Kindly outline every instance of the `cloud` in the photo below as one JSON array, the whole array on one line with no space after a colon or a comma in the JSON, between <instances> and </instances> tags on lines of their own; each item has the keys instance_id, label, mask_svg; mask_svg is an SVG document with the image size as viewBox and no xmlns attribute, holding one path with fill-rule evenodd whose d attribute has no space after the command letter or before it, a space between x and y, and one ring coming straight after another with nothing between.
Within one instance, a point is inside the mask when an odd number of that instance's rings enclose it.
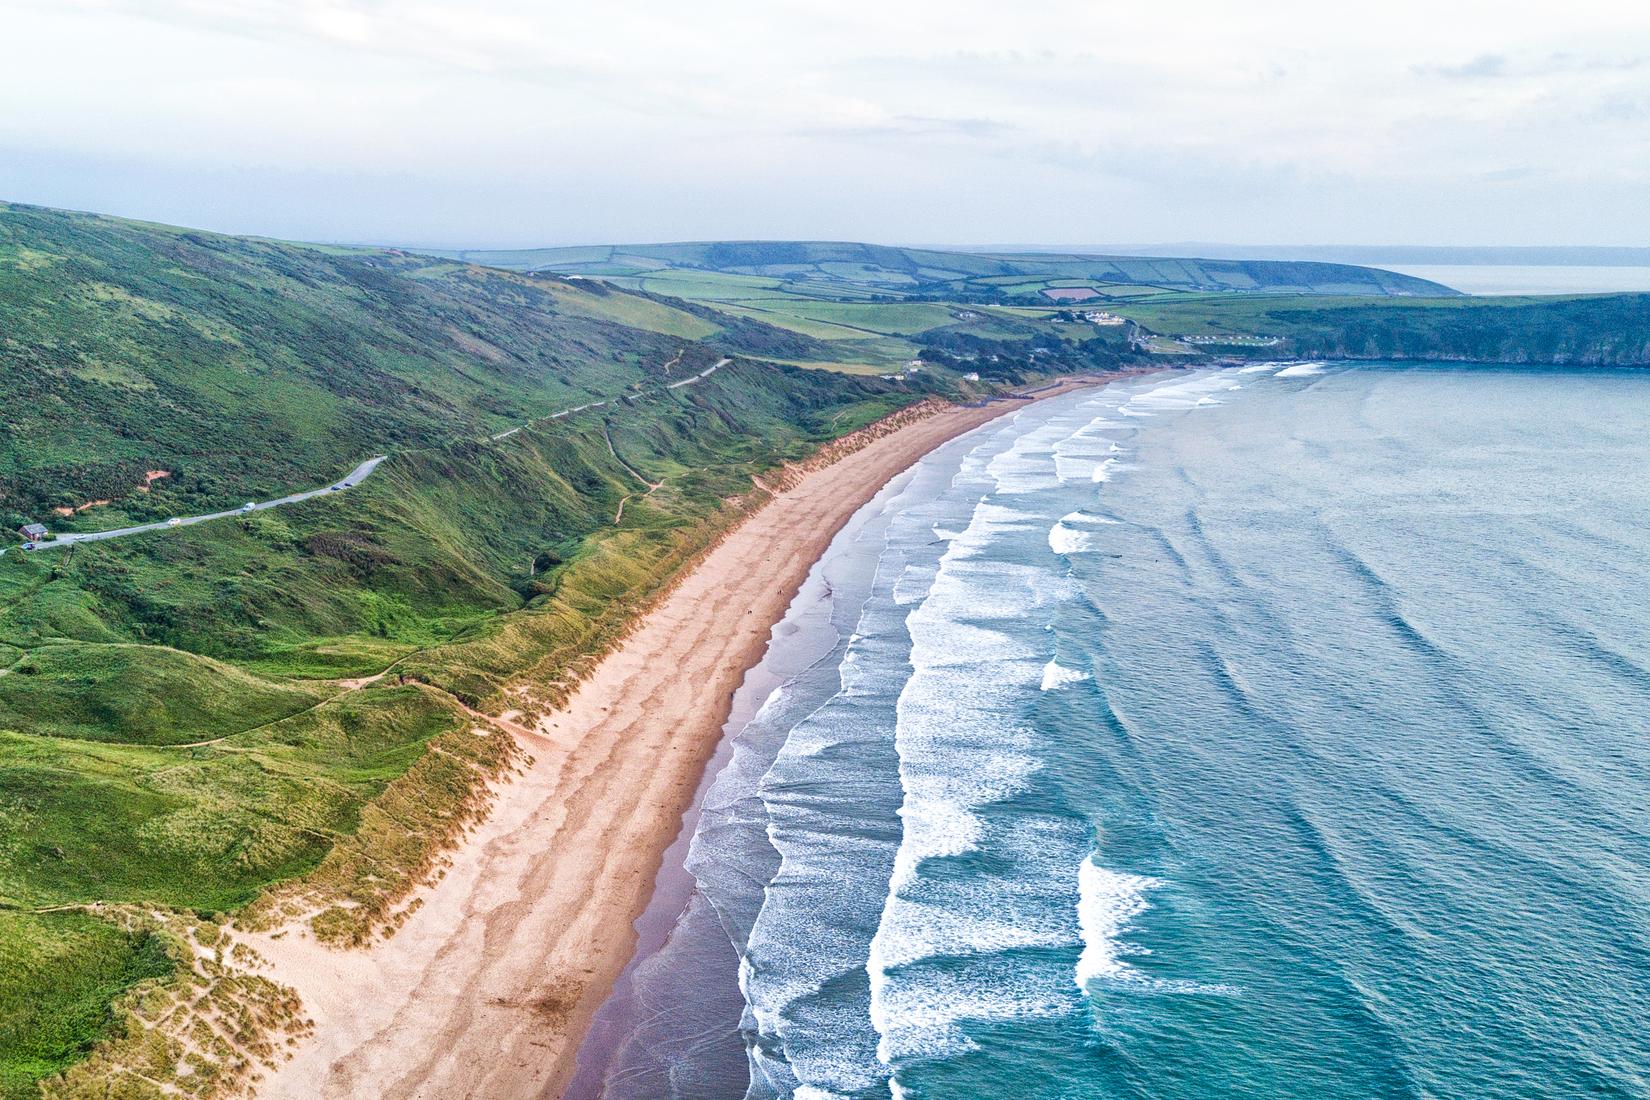
<instances>
[{"instance_id":1,"label":"cloud","mask_svg":"<svg viewBox=\"0 0 1650 1100\"><path fill-rule=\"evenodd\" d=\"M1541 174L1537 170L1523 166L1494 169L1481 173L1480 178L1489 183L1514 183L1530 179Z\"/></svg>"},{"instance_id":2,"label":"cloud","mask_svg":"<svg viewBox=\"0 0 1650 1100\"><path fill-rule=\"evenodd\" d=\"M953 118L911 115L893 115L880 122L848 123L800 128L793 132L799 136L869 139L954 139L989 140L1011 135L1024 131L1022 126L990 118L968 117Z\"/></svg>"},{"instance_id":3,"label":"cloud","mask_svg":"<svg viewBox=\"0 0 1650 1100\"><path fill-rule=\"evenodd\" d=\"M1420 75L1433 75L1453 79L1471 79L1497 77L1505 75L1507 68L1507 58L1498 54L1481 54L1466 62L1452 65L1425 64L1414 66L1412 71Z\"/></svg>"},{"instance_id":4,"label":"cloud","mask_svg":"<svg viewBox=\"0 0 1650 1100\"><path fill-rule=\"evenodd\" d=\"M1129 237L1247 239L1320 232L1337 241L1396 225L1398 236L1422 240L1458 225L1513 233L1541 193L1591 217L1601 237L1643 239L1642 214L1615 189L1650 186L1643 122L1650 89L1650 24L1621 0L1572 0L1562 11L1534 0L1390 0L1351 22L1320 0L1276 0L1236 9L1226 0L1183 0L1174 6L1051 0L1011 10L992 0L694 0L609 0L605 4L507 0L56 0L7 12L8 64L0 69L0 196L26 185L34 202L90 195L88 182L63 166L100 158L124 168L96 185L98 203L162 218L291 235L347 236L351 224L420 241L470 234L496 243L760 234L973 240L1087 237L1120 223ZM328 179L294 204L257 181Z\"/></svg>"}]
</instances>

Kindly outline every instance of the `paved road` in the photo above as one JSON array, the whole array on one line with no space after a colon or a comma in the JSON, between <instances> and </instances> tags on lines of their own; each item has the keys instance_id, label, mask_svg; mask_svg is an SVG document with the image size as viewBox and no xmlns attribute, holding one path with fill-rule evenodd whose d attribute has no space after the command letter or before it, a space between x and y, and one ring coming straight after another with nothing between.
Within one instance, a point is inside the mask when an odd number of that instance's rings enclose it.
<instances>
[{"instance_id":1,"label":"paved road","mask_svg":"<svg viewBox=\"0 0 1650 1100\"><path fill-rule=\"evenodd\" d=\"M705 370L687 378L668 384L666 388L677 388L691 384L708 377L717 370L732 362L730 358L723 358Z\"/></svg>"},{"instance_id":2,"label":"paved road","mask_svg":"<svg viewBox=\"0 0 1650 1100\"><path fill-rule=\"evenodd\" d=\"M65 533L50 541L38 543L36 552L87 542L100 541L142 533L192 525L212 520L275 508L354 487L371 475L387 456L376 456L362 463L342 479L322 488L293 494L269 501L254 503L251 509L239 508L179 519L176 524L169 520L131 527L88 533Z\"/></svg>"},{"instance_id":3,"label":"paved road","mask_svg":"<svg viewBox=\"0 0 1650 1100\"><path fill-rule=\"evenodd\" d=\"M361 483L388 457L380 455L363 462L341 480L319 489L297 493L264 502L253 503L251 508L238 508L180 519L175 523L171 520L99 532L62 534L52 540L37 544L35 552L68 546L78 543L100 541L148 532L165 530L287 505L337 491L344 491ZM690 377L668 384L667 389L682 387L702 380L732 362L731 358L722 358L710 367ZM618 399L609 399L559 411L546 418L552 420L590 409L603 407ZM519 426L490 437L495 441L506 439L522 430ZM0 557L13 548L0 548Z\"/></svg>"},{"instance_id":4,"label":"paved road","mask_svg":"<svg viewBox=\"0 0 1650 1100\"><path fill-rule=\"evenodd\" d=\"M723 358L708 368L696 374L666 385L664 389L674 389L695 383L708 377L722 367L732 363L731 358ZM600 408L620 400L619 397L569 408L551 414L544 419L555 420L589 409ZM492 437L495 440L502 439L520 430L519 427Z\"/></svg>"}]
</instances>

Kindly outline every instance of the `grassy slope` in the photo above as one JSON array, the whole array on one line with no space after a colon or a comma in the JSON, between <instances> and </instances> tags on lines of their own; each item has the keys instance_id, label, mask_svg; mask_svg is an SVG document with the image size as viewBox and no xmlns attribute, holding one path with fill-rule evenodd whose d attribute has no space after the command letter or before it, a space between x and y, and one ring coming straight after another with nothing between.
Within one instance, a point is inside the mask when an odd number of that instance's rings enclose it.
<instances>
[{"instance_id":1,"label":"grassy slope","mask_svg":"<svg viewBox=\"0 0 1650 1100\"><path fill-rule=\"evenodd\" d=\"M670 572L713 538L727 518L720 501L749 487L749 473L891 409L899 399L844 376L745 364L614 414L606 425L620 457L665 487L628 503L622 529L610 522L621 497L643 489L607 450L602 416L588 415L491 444L465 443L412 455L354 501L328 497L280 512L77 549L72 559L11 555L0 561L0 581L19 596L9 607L35 631L10 637L22 654L0 684L11 693L0 737L0 804L8 821L0 861L0 901L27 907L105 900L220 912L244 905L270 884L315 871L334 845L370 821L370 803L422 758L427 744L467 724L458 703L494 710L506 705L505 685L526 670L545 683L570 680L581 657L615 637L631 612ZM466 794L462 775L438 774L444 790L419 790L418 804L460 805ZM111 643L79 639L79 627L95 619L98 638L123 632L118 670L102 667ZM343 880L338 889L376 914L374 884ZM336 679L387 672L385 679L352 691ZM55 619L32 611L62 603L85 612ZM172 746L211 736L224 739L191 749ZM308 707L274 720L300 697Z\"/></svg>"},{"instance_id":2,"label":"grassy slope","mask_svg":"<svg viewBox=\"0 0 1650 1100\"><path fill-rule=\"evenodd\" d=\"M109 494L116 502L80 515L82 525L212 506L322 480L374 450L393 455L374 478L349 494L178 530L0 561L0 958L0 1026L7 1038L2 1095L29 1095L31 1079L74 1059L109 1021L109 997L155 971L152 946L91 918L36 910L101 901L219 912L243 907L273 883L326 871L335 895L353 899L334 926L379 913L393 891L385 867L419 868L419 845L465 804L486 744L466 734L465 705L491 710L530 702L504 693L524 671L545 683L571 680L581 660L615 638L639 603L734 517L723 501L750 488L749 475L914 399L911 387L739 360L691 387L662 385L748 347L813 351L806 338L646 296L381 253L310 249L11 206L0 210L0 378L8 411L0 457L9 512ZM595 396L621 398L604 409L534 423L502 441L491 433ZM40 976L65 954L86 964L58 968L51 998L39 995ZM131 484L154 467L176 471L145 495ZM665 484L650 495L631 470Z\"/></svg>"},{"instance_id":3,"label":"grassy slope","mask_svg":"<svg viewBox=\"0 0 1650 1100\"><path fill-rule=\"evenodd\" d=\"M517 275L393 252L307 248L27 207L0 205L0 402L8 412L0 431L0 521L9 527L54 508L110 498L115 504L79 516L81 526L113 526L128 516L155 517L323 483L372 453L497 432L550 411L646 385L685 342L714 338L728 350L806 356L808 342L800 337L596 285ZM146 470L171 470L148 495L136 492Z\"/></svg>"},{"instance_id":4,"label":"grassy slope","mask_svg":"<svg viewBox=\"0 0 1650 1100\"><path fill-rule=\"evenodd\" d=\"M68 1066L84 1048L113 1023L109 1002L137 982L170 975L173 965L154 936L130 934L102 920L80 913L32 915L0 911L0 985L0 1098L37 1097L36 1081Z\"/></svg>"},{"instance_id":5,"label":"grassy slope","mask_svg":"<svg viewBox=\"0 0 1650 1100\"><path fill-rule=\"evenodd\" d=\"M786 361L828 364L839 369L874 373L899 371L932 340L953 335L1013 341L1046 340L1078 342L1106 334L1086 325L1066 323L1071 311L1053 306L1008 306L962 302L897 299L876 302L863 292L848 293L824 285L718 273L671 270L660 275L603 277L604 282L646 293L671 295L686 308L698 307L722 319L751 321L800 335L816 343L807 360L776 352L773 357Z\"/></svg>"}]
</instances>

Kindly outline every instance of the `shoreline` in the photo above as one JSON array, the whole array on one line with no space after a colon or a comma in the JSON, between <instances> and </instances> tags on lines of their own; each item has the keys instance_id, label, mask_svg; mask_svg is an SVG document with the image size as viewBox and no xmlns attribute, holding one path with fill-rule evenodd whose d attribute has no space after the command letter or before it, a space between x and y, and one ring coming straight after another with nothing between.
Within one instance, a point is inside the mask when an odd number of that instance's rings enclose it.
<instances>
[{"instance_id":1,"label":"shoreline","mask_svg":"<svg viewBox=\"0 0 1650 1100\"><path fill-rule=\"evenodd\" d=\"M778 694L830 658L843 638L832 617L841 593L830 574L867 529L886 519L875 509L882 498L899 496L927 460L979 429L970 429L937 446L888 481L844 523L803 579L782 618L772 626L761 658L749 668L734 695L716 747L703 772L676 839L664 853L646 910L634 922L639 938L630 960L597 1010L577 1049L575 1070L561 1100L597 1100L604 1095L609 1077L616 1072L628 1079L638 1068L628 1060L633 1047L648 1044L642 1031L658 1008L648 989L647 970L708 920L721 925L705 908L698 878L689 866L706 815L706 803L722 785L730 770L753 766L748 754L754 754L759 773L773 761L743 739ZM735 1027L745 1003L739 988L737 948L729 941L717 972L720 979L701 989L700 1010L713 1000L721 1002L727 1019ZM747 1059L740 1043L737 1072L748 1073ZM704 1027L704 1017L695 1016L695 1027ZM710 1042L703 1032L696 1048ZM709 934L714 945L724 942L714 933ZM724 804L717 816L730 812Z\"/></svg>"},{"instance_id":2,"label":"shoreline","mask_svg":"<svg viewBox=\"0 0 1650 1100\"><path fill-rule=\"evenodd\" d=\"M723 737L735 693L767 651L771 636L816 561L855 513L897 475L947 441L1036 401L1125 375L1070 378L1015 401L951 407L898 427L825 464L787 468L784 487L708 552L557 711L517 738L533 760L497 789L491 812L446 859L439 883L419 890L416 910L395 935L363 949L340 951L322 946L300 927L240 937L267 961L266 976L297 990L316 1030L256 1087L262 1097L557 1097L573 1079L578 1049L621 974L637 955L638 921L647 912Z\"/></svg>"}]
</instances>

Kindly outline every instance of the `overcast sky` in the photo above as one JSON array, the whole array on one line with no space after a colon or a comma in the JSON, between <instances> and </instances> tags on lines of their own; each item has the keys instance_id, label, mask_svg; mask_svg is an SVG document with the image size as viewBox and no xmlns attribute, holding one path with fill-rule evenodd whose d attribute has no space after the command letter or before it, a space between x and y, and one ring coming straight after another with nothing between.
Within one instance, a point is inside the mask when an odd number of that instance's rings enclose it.
<instances>
[{"instance_id":1,"label":"overcast sky","mask_svg":"<svg viewBox=\"0 0 1650 1100\"><path fill-rule=\"evenodd\" d=\"M1650 6L1642 0L1385 0L1372 6L1329 0L995 0L0 0L0 198L293 238L426 244L518 245L725 238L830 238L906 243L1035 243L1058 245L1196 240L1249 243L1650 244Z\"/></svg>"}]
</instances>

